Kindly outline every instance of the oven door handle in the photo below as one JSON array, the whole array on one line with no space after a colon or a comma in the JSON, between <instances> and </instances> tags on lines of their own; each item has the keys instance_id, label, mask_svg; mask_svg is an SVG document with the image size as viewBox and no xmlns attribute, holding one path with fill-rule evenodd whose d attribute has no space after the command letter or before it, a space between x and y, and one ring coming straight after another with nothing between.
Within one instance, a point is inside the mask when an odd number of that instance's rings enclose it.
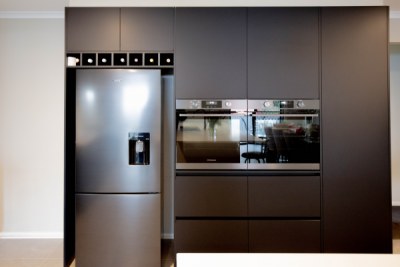
<instances>
[{"instance_id":1,"label":"oven door handle","mask_svg":"<svg viewBox=\"0 0 400 267\"><path fill-rule=\"evenodd\" d=\"M179 114L179 117L242 117L247 116L247 114Z\"/></svg>"},{"instance_id":2,"label":"oven door handle","mask_svg":"<svg viewBox=\"0 0 400 267\"><path fill-rule=\"evenodd\" d=\"M252 114L249 116L256 117L317 117L320 115L316 114Z\"/></svg>"}]
</instances>

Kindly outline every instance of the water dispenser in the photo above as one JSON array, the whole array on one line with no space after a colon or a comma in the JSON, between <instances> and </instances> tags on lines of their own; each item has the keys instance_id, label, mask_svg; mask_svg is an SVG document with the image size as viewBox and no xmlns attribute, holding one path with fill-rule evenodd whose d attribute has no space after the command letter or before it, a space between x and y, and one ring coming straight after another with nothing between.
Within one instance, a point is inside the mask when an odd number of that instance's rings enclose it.
<instances>
[{"instance_id":1,"label":"water dispenser","mask_svg":"<svg viewBox=\"0 0 400 267\"><path fill-rule=\"evenodd\" d=\"M150 163L150 133L146 132L131 132L133 133L129 133L129 164L132 165L149 165Z\"/></svg>"}]
</instances>

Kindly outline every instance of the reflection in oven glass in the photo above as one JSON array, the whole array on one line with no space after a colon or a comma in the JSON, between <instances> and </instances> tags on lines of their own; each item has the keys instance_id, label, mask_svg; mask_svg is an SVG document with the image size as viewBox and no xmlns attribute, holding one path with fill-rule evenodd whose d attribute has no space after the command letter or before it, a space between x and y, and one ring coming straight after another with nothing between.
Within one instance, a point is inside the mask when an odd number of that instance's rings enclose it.
<instances>
[{"instance_id":1,"label":"reflection in oven glass","mask_svg":"<svg viewBox=\"0 0 400 267\"><path fill-rule=\"evenodd\" d=\"M247 162L256 163L319 163L320 159L320 131L318 114L266 114L262 112L254 112L249 121L250 126L248 151L246 155L247 157Z\"/></svg>"},{"instance_id":2,"label":"reflection in oven glass","mask_svg":"<svg viewBox=\"0 0 400 267\"><path fill-rule=\"evenodd\" d=\"M242 146L247 142L247 118L244 114L236 113L232 111L214 110L202 110L195 114L190 113L186 114L180 112L177 117L177 163L244 163L245 159L241 155L245 153L246 147Z\"/></svg>"}]
</instances>

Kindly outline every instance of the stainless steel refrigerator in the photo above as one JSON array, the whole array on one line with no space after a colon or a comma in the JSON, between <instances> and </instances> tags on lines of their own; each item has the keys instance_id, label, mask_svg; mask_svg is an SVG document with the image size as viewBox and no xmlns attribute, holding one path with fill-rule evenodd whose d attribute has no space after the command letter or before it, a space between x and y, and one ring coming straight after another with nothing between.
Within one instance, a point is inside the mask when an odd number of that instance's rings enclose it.
<instances>
[{"instance_id":1,"label":"stainless steel refrigerator","mask_svg":"<svg viewBox=\"0 0 400 267\"><path fill-rule=\"evenodd\" d=\"M76 267L126 266L133 267L159 267L161 263L161 199L160 195L161 159L161 70L97 69L78 69L76 75L76 245Z\"/></svg>"}]
</instances>

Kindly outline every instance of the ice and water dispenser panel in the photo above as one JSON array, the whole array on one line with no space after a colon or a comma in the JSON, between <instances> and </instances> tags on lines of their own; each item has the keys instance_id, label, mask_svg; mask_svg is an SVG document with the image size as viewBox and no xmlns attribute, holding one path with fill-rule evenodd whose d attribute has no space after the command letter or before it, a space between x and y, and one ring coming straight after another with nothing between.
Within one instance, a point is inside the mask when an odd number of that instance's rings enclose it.
<instances>
[{"instance_id":1,"label":"ice and water dispenser panel","mask_svg":"<svg viewBox=\"0 0 400 267\"><path fill-rule=\"evenodd\" d=\"M132 165L149 165L150 163L150 133L146 132L131 132L133 133L129 133L129 164Z\"/></svg>"}]
</instances>

